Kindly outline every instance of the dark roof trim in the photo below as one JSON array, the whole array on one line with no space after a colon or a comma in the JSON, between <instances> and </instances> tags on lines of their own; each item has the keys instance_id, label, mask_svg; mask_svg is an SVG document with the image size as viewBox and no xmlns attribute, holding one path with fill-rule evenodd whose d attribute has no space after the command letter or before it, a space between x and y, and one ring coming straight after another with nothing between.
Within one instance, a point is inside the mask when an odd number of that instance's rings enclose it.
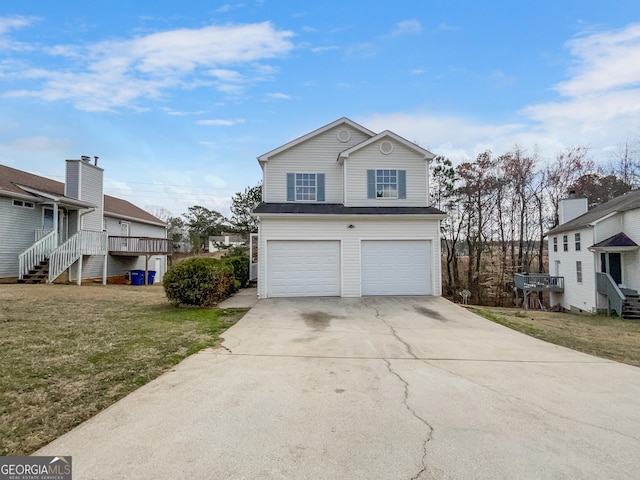
<instances>
[{"instance_id":1,"label":"dark roof trim","mask_svg":"<svg viewBox=\"0 0 640 480\"><path fill-rule=\"evenodd\" d=\"M260 203L252 212L257 215L262 214L307 214L330 215L430 215L447 216L443 211L433 207L413 207L377 206L367 207L369 206L347 207L342 204L293 203Z\"/></svg>"},{"instance_id":2,"label":"dark roof trim","mask_svg":"<svg viewBox=\"0 0 640 480\"><path fill-rule=\"evenodd\" d=\"M558 226L548 231L546 235L553 235L583 228L591 227L599 221L610 215L635 209L640 208L640 190L633 190L602 204L597 206L580 216L568 222Z\"/></svg>"}]
</instances>

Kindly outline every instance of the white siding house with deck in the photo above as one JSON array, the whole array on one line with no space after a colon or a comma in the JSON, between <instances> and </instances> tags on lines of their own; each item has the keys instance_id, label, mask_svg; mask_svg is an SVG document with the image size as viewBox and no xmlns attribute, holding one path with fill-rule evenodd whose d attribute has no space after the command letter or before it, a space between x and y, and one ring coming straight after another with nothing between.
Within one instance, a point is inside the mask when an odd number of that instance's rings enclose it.
<instances>
[{"instance_id":1,"label":"white siding house with deck","mask_svg":"<svg viewBox=\"0 0 640 480\"><path fill-rule=\"evenodd\" d=\"M164 222L129 202L103 194L103 170L86 158L79 160L66 160L65 183L59 182L9 167L0 165L0 231L6 232L0 245L0 282L75 281L124 277L130 270L157 270L157 282L166 270L167 256L171 251Z\"/></svg>"}]
</instances>

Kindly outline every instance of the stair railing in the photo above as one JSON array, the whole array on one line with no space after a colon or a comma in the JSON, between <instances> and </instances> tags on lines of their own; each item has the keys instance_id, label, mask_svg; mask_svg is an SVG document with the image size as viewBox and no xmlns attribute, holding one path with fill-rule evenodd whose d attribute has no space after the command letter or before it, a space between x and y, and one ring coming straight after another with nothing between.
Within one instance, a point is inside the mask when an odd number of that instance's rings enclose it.
<instances>
[{"instance_id":1,"label":"stair railing","mask_svg":"<svg viewBox=\"0 0 640 480\"><path fill-rule=\"evenodd\" d=\"M609 315L611 310L615 311L618 316L622 318L622 309L626 298L609 273L597 272L596 275L597 287L597 291L602 294L606 295L608 300L607 304L607 314Z\"/></svg>"},{"instance_id":2,"label":"stair railing","mask_svg":"<svg viewBox=\"0 0 640 480\"><path fill-rule=\"evenodd\" d=\"M19 255L18 259L19 263L19 279L23 279L25 275L29 273L37 265L48 258L57 247L58 239L58 234L56 230L53 230L33 244L32 246Z\"/></svg>"},{"instance_id":3,"label":"stair railing","mask_svg":"<svg viewBox=\"0 0 640 480\"><path fill-rule=\"evenodd\" d=\"M106 232L82 230L72 236L52 253L49 260L49 274L47 282L51 283L60 275L84 255L106 255L107 251L107 236Z\"/></svg>"}]
</instances>

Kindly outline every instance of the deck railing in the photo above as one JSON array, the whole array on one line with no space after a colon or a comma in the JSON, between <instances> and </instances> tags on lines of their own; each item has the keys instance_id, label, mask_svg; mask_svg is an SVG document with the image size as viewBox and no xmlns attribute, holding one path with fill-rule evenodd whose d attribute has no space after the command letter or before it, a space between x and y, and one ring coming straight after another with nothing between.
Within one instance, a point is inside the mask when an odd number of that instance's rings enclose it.
<instances>
[{"instance_id":1,"label":"deck railing","mask_svg":"<svg viewBox=\"0 0 640 480\"><path fill-rule=\"evenodd\" d=\"M135 254L172 254L172 241L166 238L139 237L121 236L109 236L108 241L108 249L110 253L118 253L134 255Z\"/></svg>"},{"instance_id":2,"label":"deck railing","mask_svg":"<svg viewBox=\"0 0 640 480\"><path fill-rule=\"evenodd\" d=\"M57 248L58 236L57 231L53 230L34 243L31 247L18 256L19 264L19 279L23 279L25 275L29 273L36 265L50 257L51 253Z\"/></svg>"},{"instance_id":3,"label":"deck railing","mask_svg":"<svg viewBox=\"0 0 640 480\"><path fill-rule=\"evenodd\" d=\"M106 255L107 251L107 235L105 232L82 230L71 237L53 252L51 254L49 261L49 272L48 283L52 282L83 255Z\"/></svg>"},{"instance_id":4,"label":"deck railing","mask_svg":"<svg viewBox=\"0 0 640 480\"><path fill-rule=\"evenodd\" d=\"M608 299L608 314L613 309L620 318L622 315L622 308L626 299L625 296L611 276L611 275L607 273L597 272L596 275L597 291L601 294L606 295Z\"/></svg>"},{"instance_id":5,"label":"deck railing","mask_svg":"<svg viewBox=\"0 0 640 480\"><path fill-rule=\"evenodd\" d=\"M514 279L515 287L522 290L533 291L539 291L564 292L564 277L556 276L551 276L547 274L515 274Z\"/></svg>"}]
</instances>

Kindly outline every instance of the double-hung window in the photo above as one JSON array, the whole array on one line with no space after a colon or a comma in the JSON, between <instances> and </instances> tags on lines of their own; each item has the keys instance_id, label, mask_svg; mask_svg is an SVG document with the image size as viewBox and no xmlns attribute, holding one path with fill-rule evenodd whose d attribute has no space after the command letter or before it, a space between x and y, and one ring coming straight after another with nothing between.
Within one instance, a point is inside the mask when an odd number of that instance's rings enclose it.
<instances>
[{"instance_id":1,"label":"double-hung window","mask_svg":"<svg viewBox=\"0 0 640 480\"><path fill-rule=\"evenodd\" d=\"M576 281L581 284L583 282L582 267L582 262L580 261L576 261Z\"/></svg>"},{"instance_id":2,"label":"double-hung window","mask_svg":"<svg viewBox=\"0 0 640 480\"><path fill-rule=\"evenodd\" d=\"M580 233L576 233L575 236L575 251L580 251L581 249L581 237Z\"/></svg>"},{"instance_id":3,"label":"double-hung window","mask_svg":"<svg viewBox=\"0 0 640 480\"><path fill-rule=\"evenodd\" d=\"M376 172L376 198L398 198L398 191L397 170L378 169Z\"/></svg>"},{"instance_id":4,"label":"double-hung window","mask_svg":"<svg viewBox=\"0 0 640 480\"><path fill-rule=\"evenodd\" d=\"M553 251L556 252L558 251L558 239L557 237L553 237Z\"/></svg>"},{"instance_id":5,"label":"double-hung window","mask_svg":"<svg viewBox=\"0 0 640 480\"><path fill-rule=\"evenodd\" d=\"M325 173L296 173L286 173L286 197L288 202L325 202Z\"/></svg>"},{"instance_id":6,"label":"double-hung window","mask_svg":"<svg viewBox=\"0 0 640 480\"><path fill-rule=\"evenodd\" d=\"M317 186L316 183L316 173L295 173L295 201L316 201Z\"/></svg>"},{"instance_id":7,"label":"double-hung window","mask_svg":"<svg viewBox=\"0 0 640 480\"><path fill-rule=\"evenodd\" d=\"M388 169L377 169L375 170L367 170L367 199L406 199L406 170Z\"/></svg>"},{"instance_id":8,"label":"double-hung window","mask_svg":"<svg viewBox=\"0 0 640 480\"><path fill-rule=\"evenodd\" d=\"M568 251L568 235L563 235L563 251Z\"/></svg>"}]
</instances>

